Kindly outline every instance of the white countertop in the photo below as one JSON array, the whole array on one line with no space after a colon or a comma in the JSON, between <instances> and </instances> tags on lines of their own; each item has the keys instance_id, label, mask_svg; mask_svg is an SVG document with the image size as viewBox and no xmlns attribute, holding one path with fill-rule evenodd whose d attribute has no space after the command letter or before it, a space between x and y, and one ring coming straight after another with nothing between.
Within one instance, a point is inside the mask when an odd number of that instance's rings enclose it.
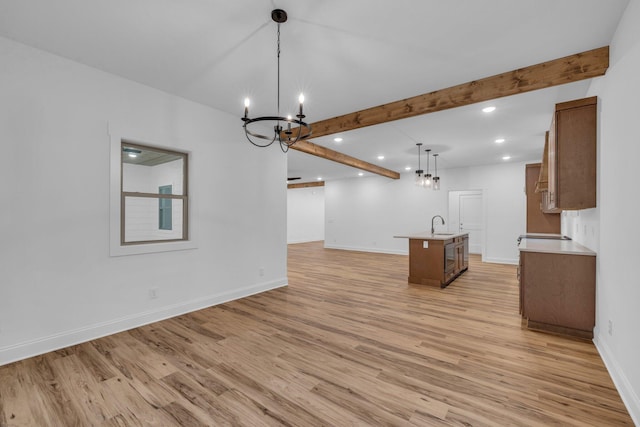
<instances>
[{"instance_id":1,"label":"white countertop","mask_svg":"<svg viewBox=\"0 0 640 427\"><path fill-rule=\"evenodd\" d=\"M410 239L433 240L447 240L467 235L469 234L467 232L459 233L437 232L433 234L429 231L422 232L414 233L407 235L397 235L393 238L406 238Z\"/></svg>"},{"instance_id":2,"label":"white countertop","mask_svg":"<svg viewBox=\"0 0 640 427\"><path fill-rule=\"evenodd\" d=\"M537 239L531 239L523 238L518 247L519 251L538 252L577 255L596 256L595 252L571 240L559 240Z\"/></svg>"}]
</instances>

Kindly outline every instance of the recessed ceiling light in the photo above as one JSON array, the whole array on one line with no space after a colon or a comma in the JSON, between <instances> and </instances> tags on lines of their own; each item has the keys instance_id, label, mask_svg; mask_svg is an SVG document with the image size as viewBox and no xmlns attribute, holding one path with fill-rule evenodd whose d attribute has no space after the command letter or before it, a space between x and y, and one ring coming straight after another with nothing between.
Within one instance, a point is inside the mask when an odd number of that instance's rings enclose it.
<instances>
[{"instance_id":1,"label":"recessed ceiling light","mask_svg":"<svg viewBox=\"0 0 640 427\"><path fill-rule=\"evenodd\" d=\"M502 157L502 160L510 160L511 158L511 156L507 155L506 155Z\"/></svg>"},{"instance_id":2,"label":"recessed ceiling light","mask_svg":"<svg viewBox=\"0 0 640 427\"><path fill-rule=\"evenodd\" d=\"M505 141L505 139L503 138L499 138L495 140L495 143L499 143L498 144L506 142Z\"/></svg>"},{"instance_id":3,"label":"recessed ceiling light","mask_svg":"<svg viewBox=\"0 0 640 427\"><path fill-rule=\"evenodd\" d=\"M343 141L343 138L339 137L335 137L337 138L334 138L334 142L339 143Z\"/></svg>"},{"instance_id":4,"label":"recessed ceiling light","mask_svg":"<svg viewBox=\"0 0 640 427\"><path fill-rule=\"evenodd\" d=\"M127 153L128 157L134 158L138 156L137 155L142 153L142 151L141 150L129 147L123 147L122 149L123 153Z\"/></svg>"},{"instance_id":5,"label":"recessed ceiling light","mask_svg":"<svg viewBox=\"0 0 640 427\"><path fill-rule=\"evenodd\" d=\"M322 181L322 177L318 177L317 179L318 181Z\"/></svg>"},{"instance_id":6,"label":"recessed ceiling light","mask_svg":"<svg viewBox=\"0 0 640 427\"><path fill-rule=\"evenodd\" d=\"M380 156L377 156L378 161L379 160L383 160L385 157L382 155L378 155Z\"/></svg>"},{"instance_id":7,"label":"recessed ceiling light","mask_svg":"<svg viewBox=\"0 0 640 427\"><path fill-rule=\"evenodd\" d=\"M359 172L358 175L358 176L362 176L365 174L363 172Z\"/></svg>"},{"instance_id":8,"label":"recessed ceiling light","mask_svg":"<svg viewBox=\"0 0 640 427\"><path fill-rule=\"evenodd\" d=\"M412 169L411 166L408 166L404 168L406 169L404 170L408 171Z\"/></svg>"},{"instance_id":9,"label":"recessed ceiling light","mask_svg":"<svg viewBox=\"0 0 640 427\"><path fill-rule=\"evenodd\" d=\"M484 108L481 110L485 113L489 113L495 111L496 107L494 106L489 106Z\"/></svg>"}]
</instances>

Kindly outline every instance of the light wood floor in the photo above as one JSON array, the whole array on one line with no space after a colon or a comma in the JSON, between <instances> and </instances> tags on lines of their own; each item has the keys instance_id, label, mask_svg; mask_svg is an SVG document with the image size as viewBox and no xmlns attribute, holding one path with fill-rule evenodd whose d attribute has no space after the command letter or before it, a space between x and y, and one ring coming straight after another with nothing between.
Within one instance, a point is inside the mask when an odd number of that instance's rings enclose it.
<instances>
[{"instance_id":1,"label":"light wood floor","mask_svg":"<svg viewBox=\"0 0 640 427\"><path fill-rule=\"evenodd\" d=\"M8 365L0 368L0 426L5 426L274 425L308 426L387 425L448 426L633 425L593 344L520 329L515 267L481 263L473 257L469 271L444 290L407 284L408 258L404 256L325 250L319 242L289 246L289 286Z\"/></svg>"}]
</instances>

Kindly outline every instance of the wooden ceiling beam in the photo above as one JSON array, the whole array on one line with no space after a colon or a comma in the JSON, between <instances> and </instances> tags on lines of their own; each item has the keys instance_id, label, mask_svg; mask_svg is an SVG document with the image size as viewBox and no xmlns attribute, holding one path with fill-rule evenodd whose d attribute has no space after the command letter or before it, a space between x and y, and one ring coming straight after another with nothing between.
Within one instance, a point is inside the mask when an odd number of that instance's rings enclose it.
<instances>
[{"instance_id":1,"label":"wooden ceiling beam","mask_svg":"<svg viewBox=\"0 0 640 427\"><path fill-rule=\"evenodd\" d=\"M367 162L336 151L326 147L322 146L303 140L304 141L299 141L290 147L292 149L346 165L362 170L394 179L400 179L400 173Z\"/></svg>"},{"instance_id":2,"label":"wooden ceiling beam","mask_svg":"<svg viewBox=\"0 0 640 427\"><path fill-rule=\"evenodd\" d=\"M312 123L312 139L337 133L444 110L554 86L578 81L604 75L609 65L609 46L603 47L511 71L447 88L332 118Z\"/></svg>"},{"instance_id":3,"label":"wooden ceiling beam","mask_svg":"<svg viewBox=\"0 0 640 427\"><path fill-rule=\"evenodd\" d=\"M326 184L325 183L324 181L316 181L312 182L305 182L301 183L289 184L287 186L288 189L305 188L314 187L322 187Z\"/></svg>"},{"instance_id":4,"label":"wooden ceiling beam","mask_svg":"<svg viewBox=\"0 0 640 427\"><path fill-rule=\"evenodd\" d=\"M609 65L609 46L599 48L549 61L470 82L340 116L312 123L312 138L320 137L356 129L472 104L582 80L604 75ZM364 161L307 141L299 141L290 148L359 169L394 179L399 179L399 173Z\"/></svg>"}]
</instances>

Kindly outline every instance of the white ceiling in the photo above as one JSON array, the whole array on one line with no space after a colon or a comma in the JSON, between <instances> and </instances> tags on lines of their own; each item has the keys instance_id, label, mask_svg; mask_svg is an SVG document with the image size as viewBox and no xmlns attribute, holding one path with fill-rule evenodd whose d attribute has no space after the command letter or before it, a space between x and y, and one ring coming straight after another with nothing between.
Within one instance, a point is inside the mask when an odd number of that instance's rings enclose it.
<instances>
[{"instance_id":1,"label":"white ceiling","mask_svg":"<svg viewBox=\"0 0 640 427\"><path fill-rule=\"evenodd\" d=\"M611 44L611 39L628 0L392 0L235 0L224 2L212 0L0 0L0 35L210 106L238 116L238 142L244 143L240 118L244 96L252 99L251 115L275 114L276 61L275 56L276 25L269 18L272 8L286 9L290 20L281 26L282 57L281 113L294 111L298 93L304 91L307 120L313 122ZM403 173L405 165L417 168L416 141L440 154L439 167L446 168L499 162L505 153L515 161L539 159L554 103L584 97L590 82L581 82L348 132L340 144L333 142L333 135L311 141ZM303 180L332 179L358 175L354 169L296 152L289 151L289 176L303 176ZM490 103L498 108L489 116L479 110ZM493 140L503 136L507 141L498 146ZM383 162L376 159L379 154L385 155Z\"/></svg>"}]
</instances>

